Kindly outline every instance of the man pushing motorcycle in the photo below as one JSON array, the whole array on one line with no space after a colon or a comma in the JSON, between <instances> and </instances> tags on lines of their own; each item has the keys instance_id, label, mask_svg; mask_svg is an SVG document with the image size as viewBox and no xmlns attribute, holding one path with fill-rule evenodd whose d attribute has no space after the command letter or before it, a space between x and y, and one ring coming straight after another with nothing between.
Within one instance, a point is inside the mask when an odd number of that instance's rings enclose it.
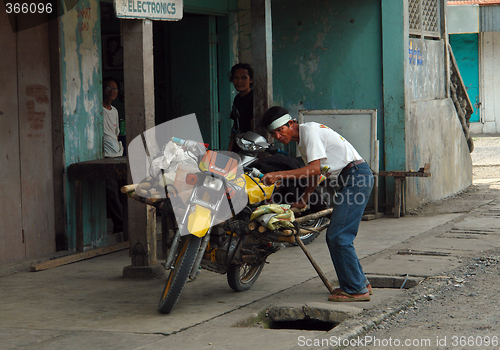
<instances>
[{"instance_id":1,"label":"man pushing motorcycle","mask_svg":"<svg viewBox=\"0 0 500 350\"><path fill-rule=\"evenodd\" d=\"M292 204L292 207L303 208L307 206L310 194L314 191L321 175L327 176L330 186L335 185L339 188L334 201L334 209L326 235L327 243L338 279L340 288L335 289L329 300L336 302L370 301L371 287L363 271L355 250L353 243L358 231L359 225L373 186L373 175L371 169L351 144L339 134L326 126L313 122L298 125L285 108L276 106L269 108L262 118L262 126L268 130L273 138L284 144L294 141L298 143L298 149L306 165L298 169L267 173L262 180L265 184L272 184L282 179L297 179L303 181L307 178L307 187L299 201Z\"/></svg>"}]
</instances>

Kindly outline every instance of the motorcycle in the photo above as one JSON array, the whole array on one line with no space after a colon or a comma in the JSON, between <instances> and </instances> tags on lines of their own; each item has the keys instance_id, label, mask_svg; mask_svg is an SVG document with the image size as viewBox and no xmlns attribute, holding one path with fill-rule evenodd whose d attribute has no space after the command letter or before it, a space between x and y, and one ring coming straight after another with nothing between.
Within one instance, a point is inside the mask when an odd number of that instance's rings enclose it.
<instances>
[{"instance_id":1,"label":"motorcycle","mask_svg":"<svg viewBox=\"0 0 500 350\"><path fill-rule=\"evenodd\" d=\"M302 161L289 156L287 152L284 152L268 143L264 137L252 131L240 132L240 123L241 117L237 108L233 105L230 118L235 121L233 131L238 150L238 154L241 158L243 167L255 167L263 174L270 172L290 170L297 169L305 165ZM326 178L321 176L318 186L310 196L308 206L305 210L296 213L296 217L311 217L311 215L333 207L333 199L336 194L334 189L328 190ZM273 203L294 203L300 198L306 186L300 181L284 181L272 199ZM328 227L329 219L326 215L312 218L301 223L302 230L300 236L301 241L306 245L312 242L319 236L320 232L319 227ZM260 160L258 155L266 152L269 156ZM292 244L297 245L297 241Z\"/></svg>"},{"instance_id":2,"label":"motorcycle","mask_svg":"<svg viewBox=\"0 0 500 350\"><path fill-rule=\"evenodd\" d=\"M158 306L160 313L170 313L176 304L187 281L195 279L200 268L226 275L229 286L236 292L246 291L251 288L261 273L268 256L285 247L284 243L293 243L300 233L317 233L326 226L311 228L298 225L329 215L331 210L304 216L295 220L289 209L286 205L269 204L280 185L276 184L265 186L260 179L262 175L258 169L246 166L252 164L250 150L263 150L271 147L259 141L253 143L247 138L240 138L240 143L246 146L248 153L242 161L239 155L229 152L208 150L197 142L178 139L174 137L171 142L183 149L196 162L197 168L182 172L177 171L175 177L170 176L162 169L156 177L150 177L138 185L133 185L124 191L131 197L144 203L155 206L162 216L162 228L168 250L164 266L169 273ZM255 212L263 208L266 214L255 219ZM164 188L167 196L158 195L158 188ZM273 223L272 218L276 213L282 217ZM180 190L181 184L189 187Z\"/></svg>"}]
</instances>

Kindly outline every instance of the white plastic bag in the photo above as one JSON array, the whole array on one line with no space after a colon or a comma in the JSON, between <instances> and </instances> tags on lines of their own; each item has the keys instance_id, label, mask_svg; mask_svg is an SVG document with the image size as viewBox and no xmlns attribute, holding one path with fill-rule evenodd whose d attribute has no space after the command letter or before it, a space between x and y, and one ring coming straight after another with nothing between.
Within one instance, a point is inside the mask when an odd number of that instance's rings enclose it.
<instances>
[{"instance_id":1,"label":"white plastic bag","mask_svg":"<svg viewBox=\"0 0 500 350\"><path fill-rule=\"evenodd\" d=\"M191 157L188 154L184 149L173 142L169 141L163 149L163 155L154 159L152 162L150 169L150 177L156 177L162 168L166 174L170 172L175 173L179 164L182 163L187 165L191 165L197 167L196 161Z\"/></svg>"},{"instance_id":2,"label":"white plastic bag","mask_svg":"<svg viewBox=\"0 0 500 350\"><path fill-rule=\"evenodd\" d=\"M194 186L195 185L188 185L185 180L187 173L195 173L199 171L197 161L182 147L169 140L163 150L163 155L154 159L152 162L150 169L150 174L153 178L159 176L160 171L163 170L163 173L159 181L160 186L173 185L175 190L173 194L175 195L179 195L184 202L188 199ZM167 187L170 193L171 187Z\"/></svg>"}]
</instances>

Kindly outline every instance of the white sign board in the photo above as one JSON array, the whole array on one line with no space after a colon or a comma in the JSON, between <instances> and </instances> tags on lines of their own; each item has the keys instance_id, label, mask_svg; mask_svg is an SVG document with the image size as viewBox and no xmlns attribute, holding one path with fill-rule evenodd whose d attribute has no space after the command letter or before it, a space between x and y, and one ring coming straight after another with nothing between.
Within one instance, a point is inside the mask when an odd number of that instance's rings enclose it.
<instances>
[{"instance_id":1,"label":"white sign board","mask_svg":"<svg viewBox=\"0 0 500 350\"><path fill-rule=\"evenodd\" d=\"M116 17L124 19L140 19L163 20L181 20L183 16L183 0L115 0L115 5Z\"/></svg>"},{"instance_id":2,"label":"white sign board","mask_svg":"<svg viewBox=\"0 0 500 350\"><path fill-rule=\"evenodd\" d=\"M377 110L300 110L298 114L299 119L299 123L316 122L329 127L341 135L351 143L358 152L367 162L373 171L378 172L379 168L378 142L377 137Z\"/></svg>"},{"instance_id":3,"label":"white sign board","mask_svg":"<svg viewBox=\"0 0 500 350\"><path fill-rule=\"evenodd\" d=\"M448 32L450 34L475 33L480 33L480 14L479 5L475 4L473 5L459 5L447 6L446 20Z\"/></svg>"}]
</instances>

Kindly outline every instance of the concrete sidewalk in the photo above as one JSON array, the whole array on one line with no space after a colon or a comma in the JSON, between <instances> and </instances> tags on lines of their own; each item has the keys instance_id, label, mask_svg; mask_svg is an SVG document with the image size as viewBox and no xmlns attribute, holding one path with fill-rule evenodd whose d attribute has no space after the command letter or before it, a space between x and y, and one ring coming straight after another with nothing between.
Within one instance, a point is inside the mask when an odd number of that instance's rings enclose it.
<instances>
[{"instance_id":1,"label":"concrete sidewalk","mask_svg":"<svg viewBox=\"0 0 500 350\"><path fill-rule=\"evenodd\" d=\"M375 290L371 301L362 303L332 303L327 301L329 293L299 247L289 247L271 256L256 284L248 292L236 293L229 288L225 276L205 271L194 281L187 284L175 309L168 315L159 314L156 308L165 280L136 281L122 278L122 269L130 263L127 250L39 272L20 271L0 278L1 311L0 324L0 349L86 349L253 349L257 348L288 349L300 346L305 339L323 339L335 334L346 334L353 331L349 325L356 321L363 328L363 318L381 316L369 315L392 301L398 304L389 307L396 308L413 295L411 289L387 288L387 282L395 278L401 283L407 274L411 277L406 286L426 277L439 275L459 266L464 258L500 245L500 178L463 197L468 209L452 213L418 216L408 216L398 219L388 217L362 223L355 245L365 271L370 277ZM335 275L323 234L307 247L332 283L336 284ZM266 314L277 321L299 320L295 322L281 323L276 322L271 326L288 327L298 323L303 327L311 318L340 325L327 332L323 330L269 329L263 326L271 319Z\"/></svg>"}]
</instances>

